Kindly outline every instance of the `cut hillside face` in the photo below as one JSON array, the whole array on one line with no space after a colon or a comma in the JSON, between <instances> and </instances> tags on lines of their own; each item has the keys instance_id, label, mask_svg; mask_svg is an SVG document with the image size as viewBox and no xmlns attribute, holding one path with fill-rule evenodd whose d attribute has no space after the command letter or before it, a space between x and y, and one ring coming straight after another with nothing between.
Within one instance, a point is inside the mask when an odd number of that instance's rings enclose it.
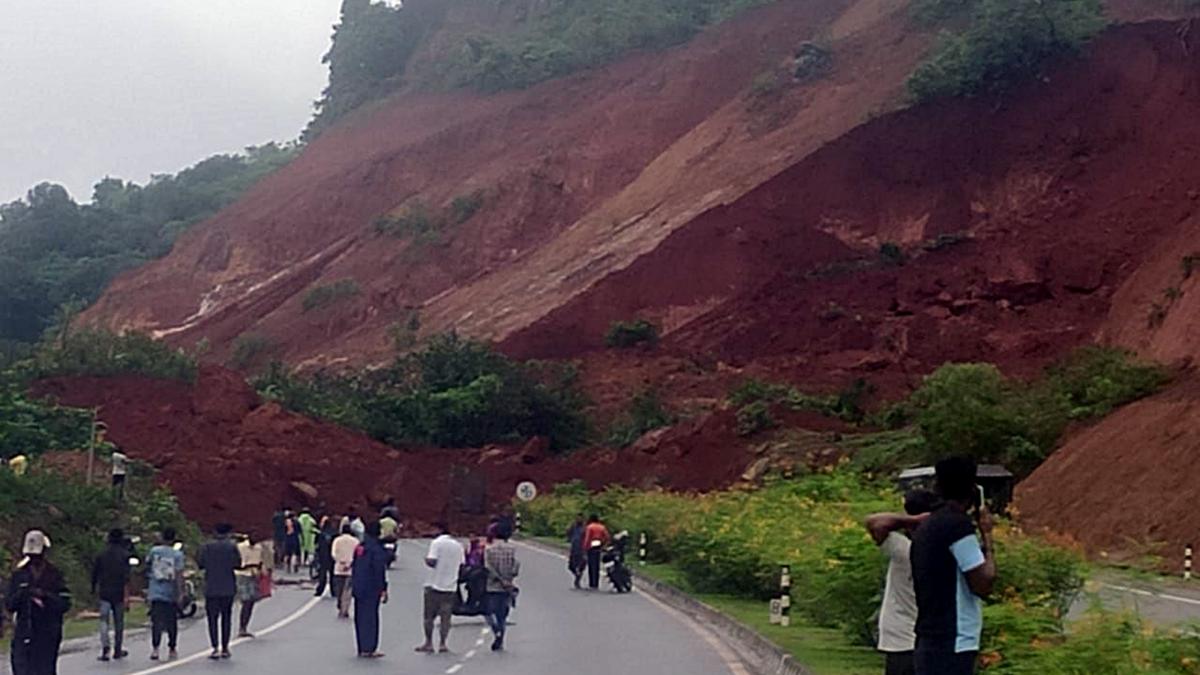
<instances>
[{"instance_id":1,"label":"cut hillside face","mask_svg":"<svg viewBox=\"0 0 1200 675\"><path fill-rule=\"evenodd\" d=\"M1195 507L1197 485L1200 480L1200 427L1200 379L1192 375L1162 393L1125 407L1095 425L1077 432L1018 488L1015 500L1026 525L1068 535L1087 546L1092 553L1107 553L1111 558L1159 554L1168 568L1179 569L1185 545L1195 542L1200 528L1200 518Z\"/></svg>"},{"instance_id":2,"label":"cut hillside face","mask_svg":"<svg viewBox=\"0 0 1200 675\"><path fill-rule=\"evenodd\" d=\"M642 52L613 65L519 91L489 96L470 94L404 94L352 116L317 139L298 160L256 187L245 199L184 236L169 257L120 278L84 320L112 328L145 330L183 346L208 339L215 359L229 358L240 335L270 344L270 356L294 362L378 361L392 350L389 329L418 311L422 335L453 329L476 337L501 338L526 327L609 274L628 265L712 205L729 202L901 98L904 78L925 48L927 36L909 34L902 2L822 0L775 3L749 12L666 52ZM823 80L789 84L794 50L826 28L835 36L833 69ZM305 294L347 279L356 281L362 292L322 311L303 311ZM457 197L480 198L471 216L422 238L378 233L446 222ZM764 71L780 78L780 90L758 102L748 95L751 82Z\"/></svg>"}]
</instances>

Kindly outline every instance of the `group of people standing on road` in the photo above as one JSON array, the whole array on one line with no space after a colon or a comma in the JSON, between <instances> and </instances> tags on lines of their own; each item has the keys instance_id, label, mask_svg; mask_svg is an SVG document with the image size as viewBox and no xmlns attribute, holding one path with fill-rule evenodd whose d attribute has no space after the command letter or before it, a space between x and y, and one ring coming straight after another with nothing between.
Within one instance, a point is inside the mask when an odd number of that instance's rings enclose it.
<instances>
[{"instance_id":1,"label":"group of people standing on road","mask_svg":"<svg viewBox=\"0 0 1200 675\"><path fill-rule=\"evenodd\" d=\"M864 525L889 562L884 596L879 617L879 650L886 654L885 675L970 675L975 672L982 629L982 599L990 595L997 573L992 540L993 522L981 489L976 484L977 464L968 458L949 458L935 465L935 491L917 490L905 495L905 513L882 513L869 516Z\"/></svg>"}]
</instances>

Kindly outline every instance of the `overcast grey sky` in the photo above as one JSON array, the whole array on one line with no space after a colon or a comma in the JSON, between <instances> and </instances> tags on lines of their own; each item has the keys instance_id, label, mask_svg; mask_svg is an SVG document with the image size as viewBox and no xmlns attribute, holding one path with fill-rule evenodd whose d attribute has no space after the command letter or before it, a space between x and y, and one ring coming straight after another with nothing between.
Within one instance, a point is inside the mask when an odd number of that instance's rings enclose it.
<instances>
[{"instance_id":1,"label":"overcast grey sky","mask_svg":"<svg viewBox=\"0 0 1200 675\"><path fill-rule=\"evenodd\" d=\"M107 175L143 182L153 173L172 173L212 154L239 150L247 145L295 139L311 115L311 105L325 85L327 72L319 59L327 51L333 24L337 21L341 0L0 0L0 204L21 196L36 183L47 180L63 183L80 202L90 200L92 184Z\"/></svg>"}]
</instances>

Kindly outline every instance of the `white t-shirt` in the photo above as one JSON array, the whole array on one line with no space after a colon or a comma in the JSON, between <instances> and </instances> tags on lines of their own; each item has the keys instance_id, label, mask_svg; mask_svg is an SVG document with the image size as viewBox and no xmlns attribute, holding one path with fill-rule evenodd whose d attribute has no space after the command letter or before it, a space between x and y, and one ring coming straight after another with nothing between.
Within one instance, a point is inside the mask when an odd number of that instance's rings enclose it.
<instances>
[{"instance_id":1,"label":"white t-shirt","mask_svg":"<svg viewBox=\"0 0 1200 675\"><path fill-rule=\"evenodd\" d=\"M127 467L128 457L120 451L114 451L111 456L112 466L112 476L125 476L127 473Z\"/></svg>"},{"instance_id":2,"label":"white t-shirt","mask_svg":"<svg viewBox=\"0 0 1200 675\"><path fill-rule=\"evenodd\" d=\"M335 564L334 569L335 576L349 576L352 572L352 566L356 550L360 543L357 537L352 534L341 534L332 543L332 556Z\"/></svg>"},{"instance_id":3,"label":"white t-shirt","mask_svg":"<svg viewBox=\"0 0 1200 675\"><path fill-rule=\"evenodd\" d=\"M913 584L910 557L911 540L898 532L891 532L880 546L880 550L889 560L885 590L879 618L879 635L878 650L885 652L907 652L915 649L915 624L917 617L917 604Z\"/></svg>"},{"instance_id":4,"label":"white t-shirt","mask_svg":"<svg viewBox=\"0 0 1200 675\"><path fill-rule=\"evenodd\" d=\"M462 545L449 535L440 535L431 544L426 559L436 561L436 566L429 568L429 573L425 586L441 592L452 592L457 590L457 586L460 568L465 562L465 551Z\"/></svg>"}]
</instances>

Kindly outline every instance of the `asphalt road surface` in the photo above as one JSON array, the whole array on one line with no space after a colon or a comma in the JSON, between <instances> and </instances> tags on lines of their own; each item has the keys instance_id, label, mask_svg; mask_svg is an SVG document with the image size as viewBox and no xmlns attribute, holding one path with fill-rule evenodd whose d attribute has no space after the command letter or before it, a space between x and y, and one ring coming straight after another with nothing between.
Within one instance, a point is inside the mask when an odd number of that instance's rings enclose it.
<instances>
[{"instance_id":1,"label":"asphalt road surface","mask_svg":"<svg viewBox=\"0 0 1200 675\"><path fill-rule=\"evenodd\" d=\"M421 614L424 543L402 542L399 567L390 574L390 603L383 608L381 649L387 657L376 660L357 659L352 621L337 620L332 598L313 599L312 590L284 586L257 608L251 629L258 637L233 643L231 661L210 661L206 627L203 619L180 628L180 659L174 662L149 662L149 636L138 636L125 646L131 655L123 662L99 663L96 650L63 656L59 675L110 673L125 675L220 673L224 675L320 675L350 673L402 673L406 675L557 675L561 674L604 675L620 672L693 675L746 675L746 671L713 635L672 610L641 594L621 595L574 591L561 557L521 545L518 551L522 564L520 600L508 632L505 653L490 652L491 637L481 619L457 618L450 639L451 655L422 655L412 650L423 641Z\"/></svg>"}]
</instances>

